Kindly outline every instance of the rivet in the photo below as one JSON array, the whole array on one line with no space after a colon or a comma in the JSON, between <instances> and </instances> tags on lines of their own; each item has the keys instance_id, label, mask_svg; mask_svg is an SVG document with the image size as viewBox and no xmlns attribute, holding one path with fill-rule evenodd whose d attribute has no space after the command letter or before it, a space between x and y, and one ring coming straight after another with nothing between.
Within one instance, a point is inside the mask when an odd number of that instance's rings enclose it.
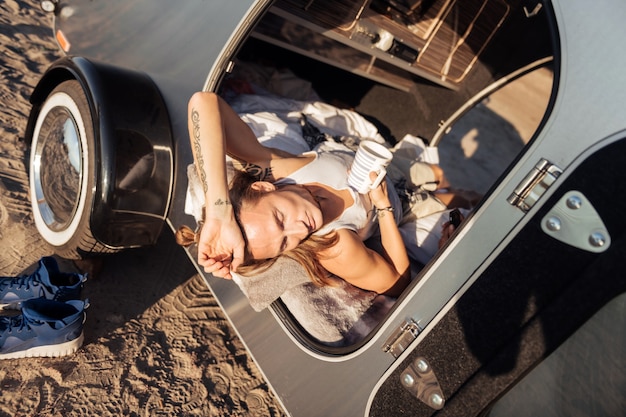
<instances>
[{"instance_id":1,"label":"rivet","mask_svg":"<svg viewBox=\"0 0 626 417\"><path fill-rule=\"evenodd\" d=\"M416 359L415 365L419 371L423 373L427 371L428 371L429 367L428 363L424 360L422 359L418 359L417 361Z\"/></svg>"},{"instance_id":2,"label":"rivet","mask_svg":"<svg viewBox=\"0 0 626 417\"><path fill-rule=\"evenodd\" d=\"M430 398L431 403L434 405L439 407L440 406L443 404L443 400L442 396L437 393L433 393Z\"/></svg>"},{"instance_id":3,"label":"rivet","mask_svg":"<svg viewBox=\"0 0 626 417\"><path fill-rule=\"evenodd\" d=\"M574 210L579 209L582 205L582 200L579 196L573 195L568 198L566 202L567 207Z\"/></svg>"},{"instance_id":4,"label":"rivet","mask_svg":"<svg viewBox=\"0 0 626 417\"><path fill-rule=\"evenodd\" d=\"M405 386L410 387L414 385L415 381L412 375L408 373L407 373L402 376L402 381Z\"/></svg>"},{"instance_id":5,"label":"rivet","mask_svg":"<svg viewBox=\"0 0 626 417\"><path fill-rule=\"evenodd\" d=\"M602 247L606 243L606 239L604 235L600 232L594 232L590 235L589 240L590 244L595 247Z\"/></svg>"},{"instance_id":6,"label":"rivet","mask_svg":"<svg viewBox=\"0 0 626 417\"><path fill-rule=\"evenodd\" d=\"M561 222L559 218L555 216L552 216L546 220L546 226L549 230L554 231L559 231L561 228Z\"/></svg>"}]
</instances>

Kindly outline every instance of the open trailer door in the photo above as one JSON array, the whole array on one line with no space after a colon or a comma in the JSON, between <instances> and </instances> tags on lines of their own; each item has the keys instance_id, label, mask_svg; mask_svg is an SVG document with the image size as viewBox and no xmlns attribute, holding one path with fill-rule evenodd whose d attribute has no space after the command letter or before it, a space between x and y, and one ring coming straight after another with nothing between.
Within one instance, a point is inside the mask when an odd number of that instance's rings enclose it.
<instances>
[{"instance_id":1,"label":"open trailer door","mask_svg":"<svg viewBox=\"0 0 626 417\"><path fill-rule=\"evenodd\" d=\"M430 261L371 334L356 344L338 348L317 343L295 322L289 310L279 303L256 314L228 283L219 280L210 282L271 385L291 415L373 415L380 416L481 415L525 374L559 346L609 300L623 292L623 280L605 271L620 269L624 222L620 215L624 203L611 202L625 173L619 162L624 154L624 128L608 116L621 100L618 91L586 110L600 116L582 127L579 121L587 102L585 95L594 96L594 83L604 84L612 82L588 63L598 61L611 49L592 46L593 41L581 35L561 43L559 35L585 26L589 32L602 31L601 18L585 19L570 5L540 3L519 8L530 16L540 14L548 22L553 58L554 81L543 118L522 151L513 159L451 242ZM602 180L614 172L620 180L610 185ZM603 283L591 298L589 292L597 281ZM572 236L563 232L571 227L570 221L577 224ZM576 217L582 216L589 222L579 227ZM610 13L610 6L597 13ZM607 187L596 188L599 181Z\"/></svg>"}]
</instances>

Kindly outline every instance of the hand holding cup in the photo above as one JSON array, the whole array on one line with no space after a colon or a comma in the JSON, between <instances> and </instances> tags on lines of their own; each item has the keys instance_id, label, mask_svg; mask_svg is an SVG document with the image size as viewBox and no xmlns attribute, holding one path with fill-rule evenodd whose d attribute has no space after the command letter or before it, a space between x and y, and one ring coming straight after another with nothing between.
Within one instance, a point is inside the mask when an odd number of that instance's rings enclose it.
<instances>
[{"instance_id":1,"label":"hand holding cup","mask_svg":"<svg viewBox=\"0 0 626 417\"><path fill-rule=\"evenodd\" d=\"M377 187L386 175L386 168L392 160L393 155L389 149L381 144L371 140L363 140L360 144L355 156L348 178L348 185L361 194L366 194ZM373 182L370 177L370 172L376 172L378 175Z\"/></svg>"}]
</instances>

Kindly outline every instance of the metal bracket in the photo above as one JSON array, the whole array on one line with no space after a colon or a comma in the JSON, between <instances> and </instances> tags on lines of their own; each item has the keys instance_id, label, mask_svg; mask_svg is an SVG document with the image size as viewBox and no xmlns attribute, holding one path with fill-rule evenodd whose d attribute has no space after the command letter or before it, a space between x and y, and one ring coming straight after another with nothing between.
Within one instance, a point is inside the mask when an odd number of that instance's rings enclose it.
<instances>
[{"instance_id":1,"label":"metal bracket","mask_svg":"<svg viewBox=\"0 0 626 417\"><path fill-rule=\"evenodd\" d=\"M403 387L408 390L411 394L430 407L436 410L442 409L445 403L445 399L437 378L432 368L426 359L422 357L418 357L401 373L400 377Z\"/></svg>"},{"instance_id":2,"label":"metal bracket","mask_svg":"<svg viewBox=\"0 0 626 417\"><path fill-rule=\"evenodd\" d=\"M550 236L560 241L577 248L596 253L605 251L610 247L611 241L610 235L602 220L590 201L579 191L568 191L543 218L541 224L542 230Z\"/></svg>"},{"instance_id":3,"label":"metal bracket","mask_svg":"<svg viewBox=\"0 0 626 417\"><path fill-rule=\"evenodd\" d=\"M426 359L422 357L418 357L401 373L400 378L402 386L418 399L430 407L436 410L443 408L445 401L442 391L436 376L430 365ZM408 318L393 332L382 347L382 350L387 353L391 353L395 359L399 357L417 337L422 330L417 322L413 318Z\"/></svg>"}]
</instances>

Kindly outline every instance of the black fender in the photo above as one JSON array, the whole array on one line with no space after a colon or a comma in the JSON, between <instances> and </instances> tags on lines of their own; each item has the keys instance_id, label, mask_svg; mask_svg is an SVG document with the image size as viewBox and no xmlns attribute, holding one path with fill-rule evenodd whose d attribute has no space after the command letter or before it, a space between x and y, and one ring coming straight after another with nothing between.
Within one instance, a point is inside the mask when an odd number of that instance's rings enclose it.
<instances>
[{"instance_id":1,"label":"black fender","mask_svg":"<svg viewBox=\"0 0 626 417\"><path fill-rule=\"evenodd\" d=\"M36 119L41 107L52 90L63 81L74 79L80 83L87 97L92 117L96 153L94 191L90 219L90 227L95 239L108 247L120 249L154 244L162 230L170 201L173 184L173 135L167 107L154 81L146 74L108 65L79 57L64 57L51 65L36 86L30 98L32 108L27 127L26 138L31 138Z\"/></svg>"}]
</instances>

